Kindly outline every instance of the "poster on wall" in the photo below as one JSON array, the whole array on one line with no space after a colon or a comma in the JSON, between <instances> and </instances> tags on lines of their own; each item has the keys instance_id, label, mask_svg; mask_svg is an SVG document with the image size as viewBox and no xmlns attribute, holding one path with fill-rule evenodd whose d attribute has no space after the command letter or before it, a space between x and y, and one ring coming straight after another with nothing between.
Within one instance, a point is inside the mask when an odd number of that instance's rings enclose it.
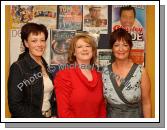
<instances>
[{"instance_id":1,"label":"poster on wall","mask_svg":"<svg viewBox=\"0 0 167 130\"><path fill-rule=\"evenodd\" d=\"M58 7L58 29L63 30L81 30L82 28L82 5L61 5L59 6Z\"/></svg>"},{"instance_id":2,"label":"poster on wall","mask_svg":"<svg viewBox=\"0 0 167 130\"><path fill-rule=\"evenodd\" d=\"M83 8L83 31L87 31L93 33L103 34L107 34L108 32L108 6L106 5L84 5Z\"/></svg>"},{"instance_id":3,"label":"poster on wall","mask_svg":"<svg viewBox=\"0 0 167 130\"><path fill-rule=\"evenodd\" d=\"M98 49L97 52L97 64L101 67L106 66L111 63L112 57L112 50L110 49Z\"/></svg>"},{"instance_id":4,"label":"poster on wall","mask_svg":"<svg viewBox=\"0 0 167 130\"><path fill-rule=\"evenodd\" d=\"M138 49L132 49L130 53L130 57L133 61L134 63L143 64L144 66L144 61L145 55L144 54L144 50Z\"/></svg>"},{"instance_id":5,"label":"poster on wall","mask_svg":"<svg viewBox=\"0 0 167 130\"><path fill-rule=\"evenodd\" d=\"M17 61L18 58L21 53L24 52L24 47L21 40L20 29L11 29L10 34L10 65L16 61Z\"/></svg>"},{"instance_id":6,"label":"poster on wall","mask_svg":"<svg viewBox=\"0 0 167 130\"><path fill-rule=\"evenodd\" d=\"M40 24L44 24L47 28L51 28L56 29L57 17L57 6L55 5L37 5L33 6L29 5L12 5L11 8L12 25L13 30L14 29L18 29L22 27L25 23L32 22Z\"/></svg>"},{"instance_id":7,"label":"poster on wall","mask_svg":"<svg viewBox=\"0 0 167 130\"><path fill-rule=\"evenodd\" d=\"M19 29L11 29L10 34L10 65L16 61L17 61L18 58L20 54L24 52L24 47L22 42L20 32L22 31ZM46 46L45 53L43 55L44 58L49 65L50 63L50 31L48 31L48 38L46 42Z\"/></svg>"},{"instance_id":8,"label":"poster on wall","mask_svg":"<svg viewBox=\"0 0 167 130\"><path fill-rule=\"evenodd\" d=\"M75 31L71 31L57 30L51 30L51 63L52 65L65 64L67 63L67 52L69 45L69 43L71 39L75 34Z\"/></svg>"},{"instance_id":9,"label":"poster on wall","mask_svg":"<svg viewBox=\"0 0 167 130\"><path fill-rule=\"evenodd\" d=\"M110 39L110 35L108 34L100 34L98 46L98 49L111 49L111 46L109 40Z\"/></svg>"},{"instance_id":10,"label":"poster on wall","mask_svg":"<svg viewBox=\"0 0 167 130\"><path fill-rule=\"evenodd\" d=\"M29 22L32 21L33 17L33 15L34 11L33 13L34 6L30 5L11 5L11 13L10 11L11 15L12 25L12 29L17 29L21 28L24 24Z\"/></svg>"},{"instance_id":11,"label":"poster on wall","mask_svg":"<svg viewBox=\"0 0 167 130\"><path fill-rule=\"evenodd\" d=\"M35 6L34 7L34 17L31 22L40 23L38 24L43 24L49 29L56 29L57 17L57 5L37 5Z\"/></svg>"},{"instance_id":12,"label":"poster on wall","mask_svg":"<svg viewBox=\"0 0 167 130\"><path fill-rule=\"evenodd\" d=\"M136 63L144 64L145 41L146 25L146 6L144 5L131 5L133 6L127 5L113 5L112 8L112 26L111 30L113 31L119 28L123 28L129 32L131 34L133 43L132 52L131 50L133 56L131 56L132 60ZM138 58L139 52L141 57L142 56L144 58ZM138 59L140 60L137 60Z\"/></svg>"},{"instance_id":13,"label":"poster on wall","mask_svg":"<svg viewBox=\"0 0 167 130\"><path fill-rule=\"evenodd\" d=\"M50 47L50 29L48 29L48 38L46 42L46 46L45 51L43 55L44 58L49 65L50 65L50 61L51 63L50 58L50 50L51 52Z\"/></svg>"}]
</instances>

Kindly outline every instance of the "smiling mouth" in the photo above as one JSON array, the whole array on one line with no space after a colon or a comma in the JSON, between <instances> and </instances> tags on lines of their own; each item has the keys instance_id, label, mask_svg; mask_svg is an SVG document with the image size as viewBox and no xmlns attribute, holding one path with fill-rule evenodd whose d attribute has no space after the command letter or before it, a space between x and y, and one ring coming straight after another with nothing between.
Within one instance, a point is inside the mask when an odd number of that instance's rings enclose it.
<instances>
[{"instance_id":1,"label":"smiling mouth","mask_svg":"<svg viewBox=\"0 0 167 130\"><path fill-rule=\"evenodd\" d=\"M120 55L124 55L126 53L117 53Z\"/></svg>"},{"instance_id":2,"label":"smiling mouth","mask_svg":"<svg viewBox=\"0 0 167 130\"><path fill-rule=\"evenodd\" d=\"M89 55L89 53L82 53L82 55Z\"/></svg>"},{"instance_id":3,"label":"smiling mouth","mask_svg":"<svg viewBox=\"0 0 167 130\"><path fill-rule=\"evenodd\" d=\"M36 51L38 51L42 52L44 50L42 49L36 49Z\"/></svg>"}]
</instances>

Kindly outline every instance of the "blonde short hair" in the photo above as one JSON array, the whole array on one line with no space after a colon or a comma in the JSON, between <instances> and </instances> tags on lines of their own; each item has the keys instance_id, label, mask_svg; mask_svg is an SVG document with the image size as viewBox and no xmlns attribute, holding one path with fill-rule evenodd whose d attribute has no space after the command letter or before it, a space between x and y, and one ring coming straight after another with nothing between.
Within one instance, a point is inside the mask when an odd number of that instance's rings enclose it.
<instances>
[{"instance_id":1,"label":"blonde short hair","mask_svg":"<svg viewBox=\"0 0 167 130\"><path fill-rule=\"evenodd\" d=\"M76 35L71 39L70 44L68 51L68 62L71 64L76 62L76 57L74 56L76 44L79 39L81 39L90 45L91 45L93 53L92 60L91 58L90 64L93 65L95 63L97 55L97 52L96 43L93 37L87 34L83 34L85 33Z\"/></svg>"}]
</instances>

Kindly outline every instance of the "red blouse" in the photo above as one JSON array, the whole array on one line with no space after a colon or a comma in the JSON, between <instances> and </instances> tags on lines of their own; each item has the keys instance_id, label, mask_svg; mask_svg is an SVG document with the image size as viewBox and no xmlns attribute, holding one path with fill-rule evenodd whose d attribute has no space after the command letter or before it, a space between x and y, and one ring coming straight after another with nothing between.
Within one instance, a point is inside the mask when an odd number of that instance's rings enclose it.
<instances>
[{"instance_id":1,"label":"red blouse","mask_svg":"<svg viewBox=\"0 0 167 130\"><path fill-rule=\"evenodd\" d=\"M90 71L92 72L93 79L92 81L88 81L88 79L84 76L79 68L72 68L70 69L60 70L56 75L54 82L56 96L58 111L58 116L61 118L95 118L106 117L106 110L105 101L103 95L103 87L101 78L101 74L95 70Z\"/></svg>"}]
</instances>

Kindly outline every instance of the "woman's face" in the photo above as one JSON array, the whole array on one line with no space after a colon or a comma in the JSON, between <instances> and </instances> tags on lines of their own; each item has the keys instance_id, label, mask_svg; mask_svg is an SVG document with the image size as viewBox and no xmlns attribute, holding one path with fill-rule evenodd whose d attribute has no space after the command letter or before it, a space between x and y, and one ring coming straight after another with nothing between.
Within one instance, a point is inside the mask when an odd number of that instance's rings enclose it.
<instances>
[{"instance_id":1,"label":"woman's face","mask_svg":"<svg viewBox=\"0 0 167 130\"><path fill-rule=\"evenodd\" d=\"M25 41L25 45L28 49L29 47L29 52L32 56L37 57L41 57L44 53L46 46L45 36L44 33L40 32L42 33L39 33L36 35L32 33L30 33L29 37L28 35L28 39L29 40Z\"/></svg>"},{"instance_id":2,"label":"woman's face","mask_svg":"<svg viewBox=\"0 0 167 130\"><path fill-rule=\"evenodd\" d=\"M128 43L127 44L125 40L121 40L119 41L117 40L113 45L113 46L112 50L114 55L116 59L121 60L123 60L128 59L130 51L130 47Z\"/></svg>"},{"instance_id":3,"label":"woman's face","mask_svg":"<svg viewBox=\"0 0 167 130\"><path fill-rule=\"evenodd\" d=\"M77 63L82 64L90 64L91 59L93 55L92 48L92 46L84 41L83 39L79 39L76 43L75 51L74 55L76 58Z\"/></svg>"}]
</instances>

